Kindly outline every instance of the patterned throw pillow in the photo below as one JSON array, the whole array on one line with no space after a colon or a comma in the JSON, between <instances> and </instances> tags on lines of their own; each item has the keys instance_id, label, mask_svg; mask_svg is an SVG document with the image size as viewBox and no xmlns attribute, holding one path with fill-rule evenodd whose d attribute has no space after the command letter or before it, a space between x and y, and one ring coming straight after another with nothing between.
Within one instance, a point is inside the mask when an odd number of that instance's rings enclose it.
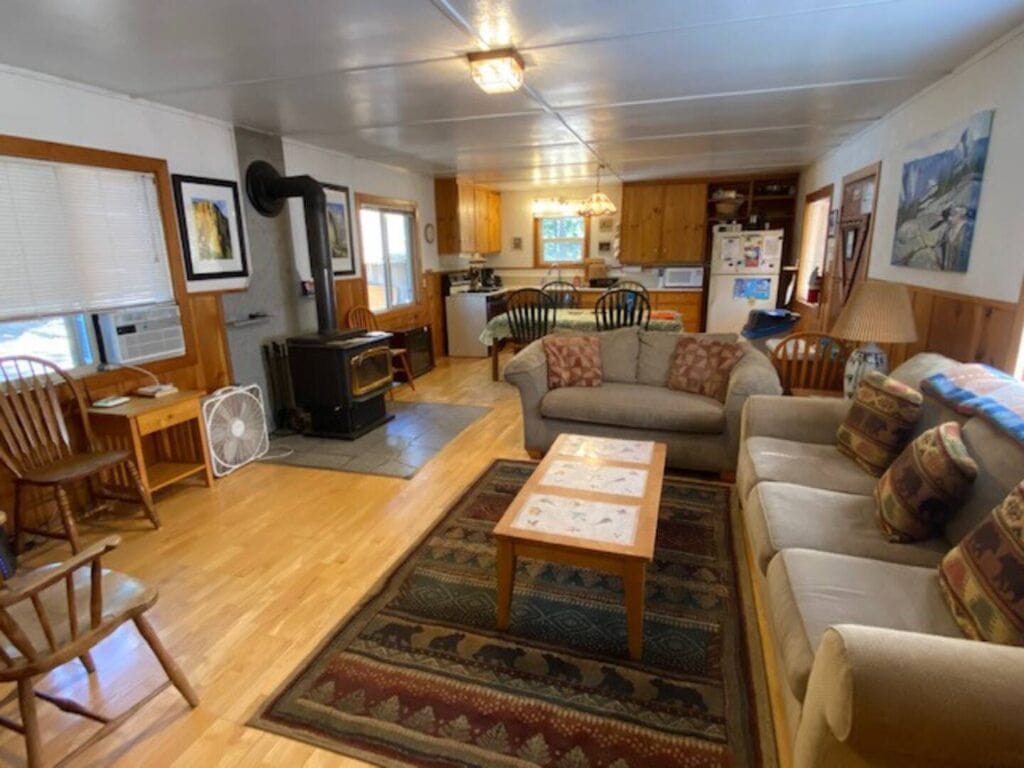
<instances>
[{"instance_id":1,"label":"patterned throw pillow","mask_svg":"<svg viewBox=\"0 0 1024 768\"><path fill-rule=\"evenodd\" d=\"M1024 482L1015 488L986 519L964 537L960 543L946 554L939 568L940 581L947 602L960 628L970 638L1009 645L1024 646Z\"/></svg>"},{"instance_id":2,"label":"patterned throw pillow","mask_svg":"<svg viewBox=\"0 0 1024 768\"><path fill-rule=\"evenodd\" d=\"M902 450L920 414L922 402L922 395L912 388L885 376L877 371L871 371L861 381L855 393L852 405L837 433L837 446L840 451L854 460L867 471L880 477Z\"/></svg>"},{"instance_id":3,"label":"patterned throw pillow","mask_svg":"<svg viewBox=\"0 0 1024 768\"><path fill-rule=\"evenodd\" d=\"M969 455L961 438L960 427L956 422L947 422L924 432L902 451L882 476L875 488L878 523L892 541L905 542L920 541L938 535L965 497L977 474L977 466Z\"/></svg>"},{"instance_id":4,"label":"patterned throw pillow","mask_svg":"<svg viewBox=\"0 0 1024 768\"><path fill-rule=\"evenodd\" d=\"M547 360L548 380L549 389L577 386L586 387L600 386L602 382L602 375L600 341L598 337L566 334L557 334L544 337L543 346Z\"/></svg>"},{"instance_id":5,"label":"patterned throw pillow","mask_svg":"<svg viewBox=\"0 0 1024 768\"><path fill-rule=\"evenodd\" d=\"M737 344L692 336L683 336L678 340L667 383L670 389L704 395L724 402L726 398L730 373L732 369L744 355L744 349Z\"/></svg>"}]
</instances>

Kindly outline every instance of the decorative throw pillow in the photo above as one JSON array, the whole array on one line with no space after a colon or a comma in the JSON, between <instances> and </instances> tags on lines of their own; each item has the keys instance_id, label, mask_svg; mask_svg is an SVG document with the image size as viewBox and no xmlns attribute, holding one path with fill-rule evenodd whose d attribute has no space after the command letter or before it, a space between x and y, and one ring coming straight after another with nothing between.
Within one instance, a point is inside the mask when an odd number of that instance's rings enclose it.
<instances>
[{"instance_id":1,"label":"decorative throw pillow","mask_svg":"<svg viewBox=\"0 0 1024 768\"><path fill-rule=\"evenodd\" d=\"M1024 646L1024 482L1015 488L982 522L963 538L959 544L947 553L939 567L940 580L947 603L964 634L971 638L1009 645Z\"/></svg>"},{"instance_id":2,"label":"decorative throw pillow","mask_svg":"<svg viewBox=\"0 0 1024 768\"><path fill-rule=\"evenodd\" d=\"M959 423L947 422L924 432L905 448L884 473L875 488L878 523L892 541L905 542L920 541L938 535L965 497L977 474L977 466L969 455L961 437Z\"/></svg>"},{"instance_id":3,"label":"decorative throw pillow","mask_svg":"<svg viewBox=\"0 0 1024 768\"><path fill-rule=\"evenodd\" d=\"M730 372L744 355L744 349L738 344L703 338L696 336L681 336L677 343L674 358L669 372L668 385L670 389L698 394L714 398L722 402L726 399Z\"/></svg>"},{"instance_id":4,"label":"decorative throw pillow","mask_svg":"<svg viewBox=\"0 0 1024 768\"><path fill-rule=\"evenodd\" d=\"M922 395L912 388L885 376L877 371L871 371L861 381L854 395L853 402L837 433L837 446L840 451L854 460L867 471L880 477L903 449L920 414L922 402Z\"/></svg>"},{"instance_id":5,"label":"decorative throw pillow","mask_svg":"<svg viewBox=\"0 0 1024 768\"><path fill-rule=\"evenodd\" d=\"M543 346L547 360L548 380L549 389L576 386L589 387L600 386L602 382L602 375L600 341L597 336L589 336L562 334L557 334L544 337Z\"/></svg>"}]
</instances>

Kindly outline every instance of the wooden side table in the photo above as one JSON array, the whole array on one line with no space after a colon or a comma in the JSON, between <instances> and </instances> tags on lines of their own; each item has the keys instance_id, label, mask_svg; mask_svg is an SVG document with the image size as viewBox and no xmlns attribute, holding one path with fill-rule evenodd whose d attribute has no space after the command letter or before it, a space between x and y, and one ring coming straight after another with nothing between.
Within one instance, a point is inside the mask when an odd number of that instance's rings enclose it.
<instances>
[{"instance_id":1,"label":"wooden side table","mask_svg":"<svg viewBox=\"0 0 1024 768\"><path fill-rule=\"evenodd\" d=\"M190 477L199 475L210 488L214 482L209 458L208 441L201 413L200 399L206 394L200 391L184 390L161 398L132 397L129 402L110 408L89 408L89 417L95 437L101 448L131 451L144 486L151 493ZM127 486L128 478L115 475L110 484L116 486Z\"/></svg>"}]
</instances>

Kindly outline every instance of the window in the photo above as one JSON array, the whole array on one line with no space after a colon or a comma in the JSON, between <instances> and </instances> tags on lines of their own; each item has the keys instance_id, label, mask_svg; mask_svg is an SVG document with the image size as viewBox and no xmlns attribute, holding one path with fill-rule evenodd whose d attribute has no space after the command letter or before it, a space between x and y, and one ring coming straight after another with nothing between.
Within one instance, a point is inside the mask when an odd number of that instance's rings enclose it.
<instances>
[{"instance_id":1,"label":"window","mask_svg":"<svg viewBox=\"0 0 1024 768\"><path fill-rule=\"evenodd\" d=\"M15 355L29 355L43 358L67 370L71 370L95 363L93 345L87 317L81 313L73 315L11 322L0 324L0 357Z\"/></svg>"},{"instance_id":2,"label":"window","mask_svg":"<svg viewBox=\"0 0 1024 768\"><path fill-rule=\"evenodd\" d=\"M369 307L373 312L381 312L416 303L417 262L415 251L415 208L410 205L408 209L364 202L373 198L359 196L358 200L361 243Z\"/></svg>"},{"instance_id":3,"label":"window","mask_svg":"<svg viewBox=\"0 0 1024 768\"><path fill-rule=\"evenodd\" d=\"M587 219L579 216L564 216L562 217L539 217L535 219L535 260L537 266L560 264L581 264L587 256L589 243Z\"/></svg>"},{"instance_id":4,"label":"window","mask_svg":"<svg viewBox=\"0 0 1024 768\"><path fill-rule=\"evenodd\" d=\"M69 370L98 363L90 314L97 312L174 301L155 173L4 156L0 158L0 355L32 355L42 357Z\"/></svg>"}]
</instances>

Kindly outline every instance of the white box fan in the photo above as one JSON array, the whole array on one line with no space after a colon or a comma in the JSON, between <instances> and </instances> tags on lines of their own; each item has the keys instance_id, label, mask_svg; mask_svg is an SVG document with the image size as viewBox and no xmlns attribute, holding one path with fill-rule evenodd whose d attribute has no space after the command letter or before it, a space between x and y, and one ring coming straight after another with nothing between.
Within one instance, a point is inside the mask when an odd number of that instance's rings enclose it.
<instances>
[{"instance_id":1,"label":"white box fan","mask_svg":"<svg viewBox=\"0 0 1024 768\"><path fill-rule=\"evenodd\" d=\"M213 474L217 477L222 477L247 464L264 456L269 448L269 439L261 390L257 384L244 386L229 386L217 390L202 401L202 412L207 431Z\"/></svg>"}]
</instances>

